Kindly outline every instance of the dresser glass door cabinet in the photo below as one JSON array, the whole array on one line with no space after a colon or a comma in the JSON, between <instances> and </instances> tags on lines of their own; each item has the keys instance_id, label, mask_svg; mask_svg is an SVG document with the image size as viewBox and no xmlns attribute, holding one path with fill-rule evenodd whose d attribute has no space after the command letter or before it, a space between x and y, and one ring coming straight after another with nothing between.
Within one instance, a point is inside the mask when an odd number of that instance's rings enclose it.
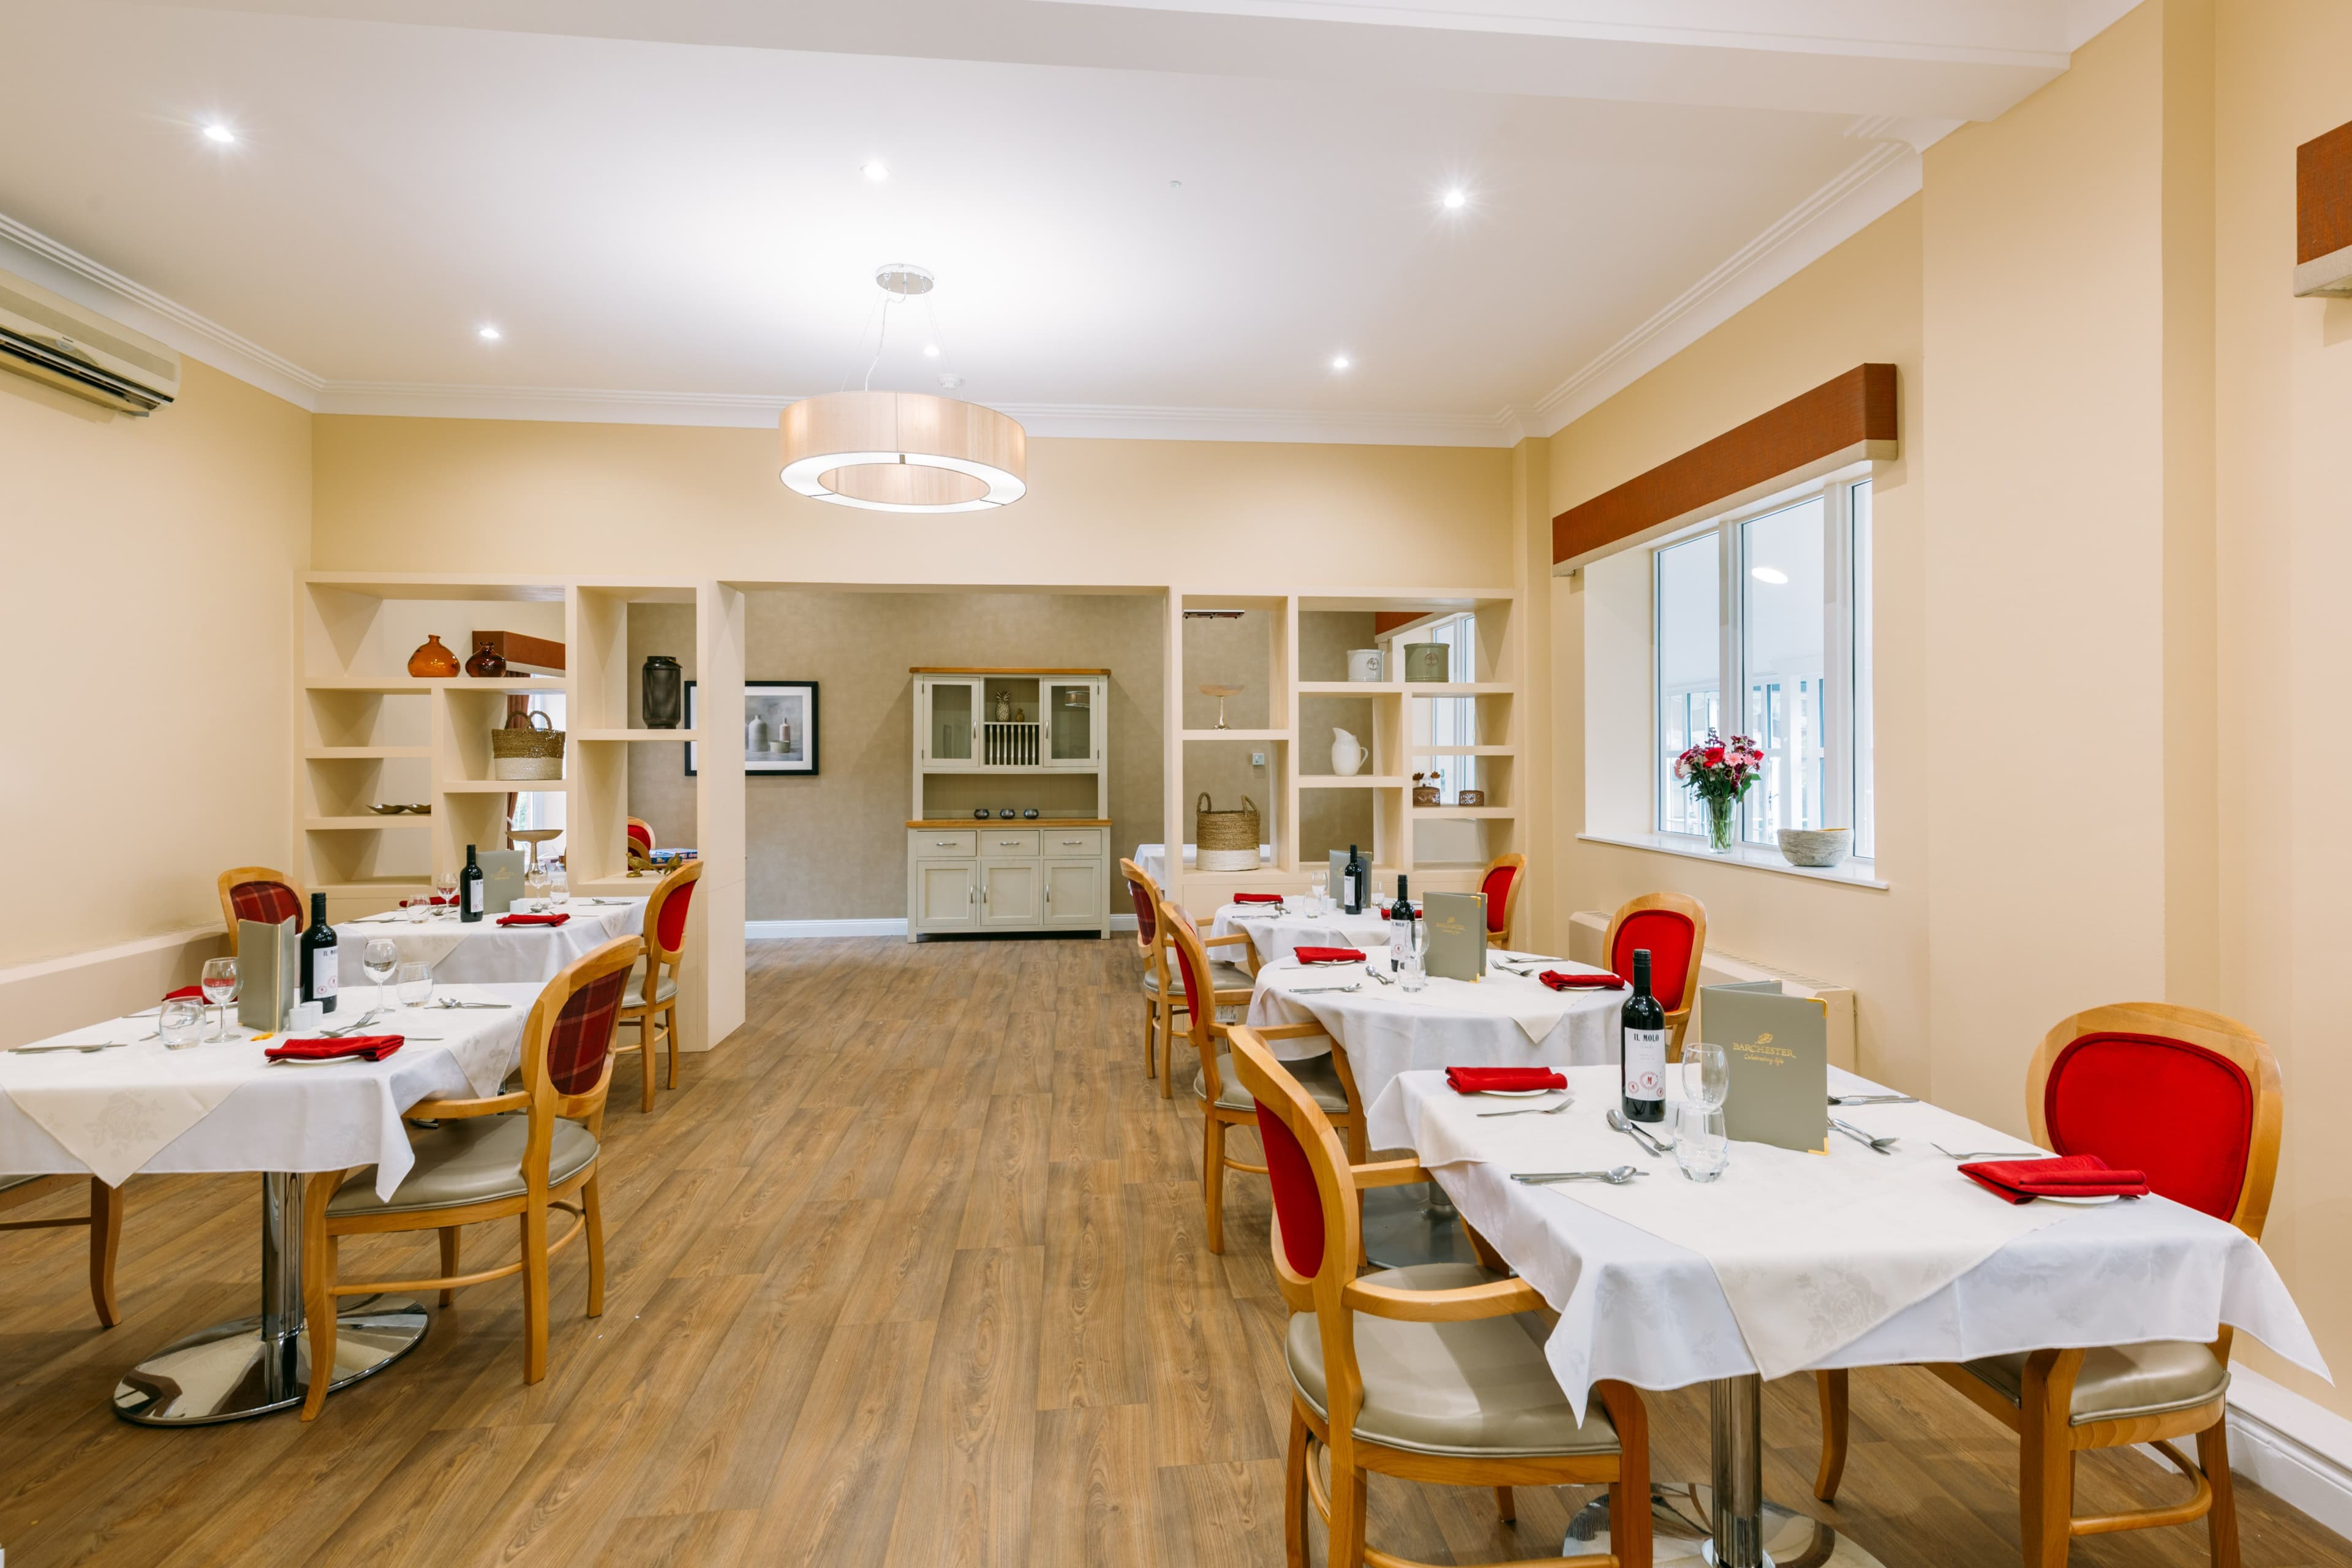
<instances>
[{"instance_id":1,"label":"dresser glass door cabinet","mask_svg":"<svg viewBox=\"0 0 2352 1568\"><path fill-rule=\"evenodd\" d=\"M1046 682L1044 689L1045 718L1048 731L1045 765L1055 768L1091 768L1097 764L1100 752L1098 688L1093 681Z\"/></svg>"},{"instance_id":2,"label":"dresser glass door cabinet","mask_svg":"<svg viewBox=\"0 0 2352 1568\"><path fill-rule=\"evenodd\" d=\"M919 751L925 766L954 771L969 768L973 764L979 731L982 682L977 679L926 678L918 684Z\"/></svg>"}]
</instances>

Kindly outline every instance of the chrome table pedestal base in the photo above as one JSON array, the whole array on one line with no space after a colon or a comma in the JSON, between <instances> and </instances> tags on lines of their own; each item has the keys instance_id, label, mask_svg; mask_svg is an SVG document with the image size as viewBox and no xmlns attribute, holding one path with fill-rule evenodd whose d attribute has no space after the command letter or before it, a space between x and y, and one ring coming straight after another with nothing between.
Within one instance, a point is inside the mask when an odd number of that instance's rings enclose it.
<instances>
[{"instance_id":1,"label":"chrome table pedestal base","mask_svg":"<svg viewBox=\"0 0 2352 1568\"><path fill-rule=\"evenodd\" d=\"M1434 1262L1476 1263L1476 1257L1458 1220L1458 1213L1435 1183L1367 1189L1362 1195L1362 1231L1366 1258L1375 1266L1391 1268Z\"/></svg>"},{"instance_id":2,"label":"chrome table pedestal base","mask_svg":"<svg viewBox=\"0 0 2352 1568\"><path fill-rule=\"evenodd\" d=\"M273 1172L263 1176L262 1310L258 1316L216 1324L183 1338L125 1373L115 1389L111 1406L121 1418L142 1425L174 1426L210 1424L257 1416L300 1405L315 1373L304 1321L299 1279L301 1177ZM331 1392L370 1375L414 1348L425 1333L430 1319L421 1304L404 1296L353 1297L340 1310Z\"/></svg>"},{"instance_id":3,"label":"chrome table pedestal base","mask_svg":"<svg viewBox=\"0 0 2352 1568\"><path fill-rule=\"evenodd\" d=\"M1876 1558L1842 1536L1832 1527L1763 1500L1761 1493L1760 1377L1749 1374L1717 1380L1709 1385L1712 1485L1653 1483L1654 1561L1664 1563L1698 1561L1720 1568L1881 1568ZM1605 1552L1609 1526L1605 1496L1580 1510L1571 1521L1562 1555Z\"/></svg>"}]
</instances>

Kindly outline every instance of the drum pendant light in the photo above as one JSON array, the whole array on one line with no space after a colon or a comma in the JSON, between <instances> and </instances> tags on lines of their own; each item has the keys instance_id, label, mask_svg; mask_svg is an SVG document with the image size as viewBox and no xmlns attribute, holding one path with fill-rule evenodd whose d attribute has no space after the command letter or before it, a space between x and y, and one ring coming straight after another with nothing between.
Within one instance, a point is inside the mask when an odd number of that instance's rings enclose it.
<instances>
[{"instance_id":1,"label":"drum pendant light","mask_svg":"<svg viewBox=\"0 0 2352 1568\"><path fill-rule=\"evenodd\" d=\"M814 396L789 405L780 417L782 483L810 499L872 510L921 513L984 510L1011 503L1025 493L1025 431L1016 420L982 405L929 394L855 390ZM919 268L895 263L877 271L877 283L886 291L883 332L887 339L888 306L930 290L932 275Z\"/></svg>"}]
</instances>

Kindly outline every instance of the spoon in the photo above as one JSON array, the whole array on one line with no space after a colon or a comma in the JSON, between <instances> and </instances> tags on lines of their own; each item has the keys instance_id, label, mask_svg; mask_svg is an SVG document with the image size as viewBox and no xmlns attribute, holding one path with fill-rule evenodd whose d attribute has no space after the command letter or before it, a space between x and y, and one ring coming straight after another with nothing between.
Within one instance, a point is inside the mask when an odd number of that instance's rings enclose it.
<instances>
[{"instance_id":1,"label":"spoon","mask_svg":"<svg viewBox=\"0 0 2352 1568\"><path fill-rule=\"evenodd\" d=\"M1865 1144L1874 1152L1884 1155L1890 1154L1892 1146L1899 1140L1895 1137L1874 1138L1864 1131L1839 1119L1831 1118L1830 1125L1847 1136Z\"/></svg>"},{"instance_id":2,"label":"spoon","mask_svg":"<svg viewBox=\"0 0 2352 1568\"><path fill-rule=\"evenodd\" d=\"M1667 1146L1647 1131L1624 1117L1621 1110L1612 1108L1606 1114L1607 1122L1610 1127L1633 1138L1647 1152L1654 1157L1667 1153Z\"/></svg>"},{"instance_id":3,"label":"spoon","mask_svg":"<svg viewBox=\"0 0 2352 1568\"><path fill-rule=\"evenodd\" d=\"M1514 1116L1524 1114L1535 1114L1552 1115L1570 1109L1574 1103L1571 1096L1553 1105L1540 1108L1525 1107L1510 1110L1475 1113L1480 1118Z\"/></svg>"},{"instance_id":4,"label":"spoon","mask_svg":"<svg viewBox=\"0 0 2352 1568\"><path fill-rule=\"evenodd\" d=\"M1596 1180L1617 1185L1624 1184L1647 1173L1630 1165L1622 1165L1604 1170L1551 1173L1514 1173L1513 1180L1530 1184L1540 1184L1580 1180Z\"/></svg>"},{"instance_id":5,"label":"spoon","mask_svg":"<svg viewBox=\"0 0 2352 1568\"><path fill-rule=\"evenodd\" d=\"M1298 995L1334 993L1347 994L1358 991L1360 987L1360 982L1342 985L1295 988L1286 994L1293 995Z\"/></svg>"},{"instance_id":6,"label":"spoon","mask_svg":"<svg viewBox=\"0 0 2352 1568\"><path fill-rule=\"evenodd\" d=\"M1831 1106L1856 1106L1884 1104L1906 1104L1918 1103L1916 1097L1896 1094L1859 1094L1832 1095L1828 1098Z\"/></svg>"}]
</instances>

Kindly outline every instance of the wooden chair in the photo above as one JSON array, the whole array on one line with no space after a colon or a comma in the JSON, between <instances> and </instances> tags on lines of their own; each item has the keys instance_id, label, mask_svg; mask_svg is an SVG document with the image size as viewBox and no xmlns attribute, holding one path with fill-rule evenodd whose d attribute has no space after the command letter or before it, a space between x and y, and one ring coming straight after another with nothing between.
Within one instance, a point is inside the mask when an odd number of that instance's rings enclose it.
<instances>
[{"instance_id":1,"label":"wooden chair","mask_svg":"<svg viewBox=\"0 0 2352 1568\"><path fill-rule=\"evenodd\" d=\"M89 1273L90 1291L100 1327L111 1328L121 1321L115 1289L115 1268L124 1212L123 1192L92 1176L87 1178L89 1200L87 1215L51 1219L0 1221L0 1231L87 1226L90 1232ZM18 1207L80 1184L85 1178L67 1174L0 1175L0 1212Z\"/></svg>"},{"instance_id":2,"label":"wooden chair","mask_svg":"<svg viewBox=\"0 0 2352 1568\"><path fill-rule=\"evenodd\" d=\"M1705 949L1706 921L1705 907L1698 900L1678 893L1660 892L1637 896L1615 910L1605 935L1602 951L1605 967L1631 982L1633 952L1646 948L1652 953L1652 993L1666 1010L1670 1053L1678 1057L1698 988L1698 975Z\"/></svg>"},{"instance_id":3,"label":"wooden chair","mask_svg":"<svg viewBox=\"0 0 2352 1568\"><path fill-rule=\"evenodd\" d=\"M216 879L228 942L227 956L236 957L240 920L276 924L293 918L299 928L307 915L308 902L299 884L287 873L266 867L247 866L223 871Z\"/></svg>"},{"instance_id":4,"label":"wooden chair","mask_svg":"<svg viewBox=\"0 0 2352 1568\"><path fill-rule=\"evenodd\" d=\"M1422 1264L1357 1277L1363 1189L1430 1180L1427 1171L1410 1159L1367 1165L1346 1152L1317 1099L1265 1047L1262 1032L1243 1025L1231 1030L1232 1056L1267 1152L1276 1215L1272 1253L1280 1289L1292 1312L1285 1347L1293 1392L1285 1500L1287 1563L1305 1568L1309 1506L1328 1523L1330 1568L1423 1568L1366 1543L1366 1472L1442 1485L1493 1488L1503 1520L1515 1520L1513 1487L1603 1484L1610 1488L1612 1555L1514 1559L1517 1568L1570 1562L1648 1568L1651 1561L1649 1454L1645 1408L1638 1393L1623 1383L1600 1382L1580 1424L1544 1359L1545 1301L1528 1283L1473 1264ZM1328 1482L1314 1460L1317 1447L1328 1452ZM1480 1256L1500 1265L1474 1232Z\"/></svg>"},{"instance_id":5,"label":"wooden chair","mask_svg":"<svg viewBox=\"0 0 2352 1568\"><path fill-rule=\"evenodd\" d=\"M2231 1330L2223 1325L2215 1342L2157 1342L2120 1347L2047 1349L1927 1368L2020 1436L2021 1556L2026 1568L2063 1568L2074 1536L2206 1521L2213 1568L2237 1568L2240 1559L2224 1422ZM2265 1040L2223 1016L2164 1003L2129 1003L2093 1008L2063 1019L2045 1036L2028 1070L2027 1112L2034 1142L2060 1153L2095 1153L2117 1167L2144 1170L2154 1192L2233 1225L2260 1243L2275 1178L2283 1118L2282 1080ZM2161 1508L2089 1517L2073 1515L2074 1456L2080 1451L2150 1443L2195 1489L2185 1500ZM1845 1375L1822 1373L1823 1453L1816 1496L1830 1501L1842 1477L1846 1440ZM2199 1460L2193 1467L2170 1439L2195 1436Z\"/></svg>"},{"instance_id":6,"label":"wooden chair","mask_svg":"<svg viewBox=\"0 0 2352 1568\"><path fill-rule=\"evenodd\" d=\"M1517 908L1525 881L1525 856L1509 852L1492 859L1481 876L1480 889L1486 897L1487 946L1507 949L1511 946Z\"/></svg>"},{"instance_id":7,"label":"wooden chair","mask_svg":"<svg viewBox=\"0 0 2352 1568\"><path fill-rule=\"evenodd\" d=\"M656 837L652 826L643 819L632 816L626 819L625 831L627 838L644 851L649 853L657 847Z\"/></svg>"},{"instance_id":8,"label":"wooden chair","mask_svg":"<svg viewBox=\"0 0 2352 1568\"><path fill-rule=\"evenodd\" d=\"M1157 912L1162 897L1155 880L1132 859L1122 858L1118 864L1135 907L1138 924L1137 943L1144 963L1141 987L1144 1009L1147 1078L1160 1077L1163 1099L1171 1093L1165 1076L1159 1073L1155 1063L1162 1042L1168 1039L1174 1010L1182 1005L1172 999L1167 940Z\"/></svg>"},{"instance_id":9,"label":"wooden chair","mask_svg":"<svg viewBox=\"0 0 2352 1568\"><path fill-rule=\"evenodd\" d=\"M522 1035L521 1089L483 1099L420 1101L405 1114L443 1123L415 1140L415 1164L388 1201L378 1197L372 1169L307 1175L303 1185L302 1279L313 1373L300 1417L316 1418L333 1376L338 1297L438 1288L442 1307L453 1304L455 1289L520 1274L523 1278L526 1384L542 1381L547 1364L550 1259L584 1235L588 1251L587 1316L601 1316L604 1303L604 1242L599 1195L600 1141L621 998L643 943L635 936L615 939L574 962L547 984L532 1006ZM345 1236L428 1230L440 1232L440 1275L424 1279L346 1283L339 1279L339 1241ZM462 1226L505 1218L520 1219L520 1257L515 1262L469 1274L458 1274ZM576 1216L562 1237L549 1238L551 1209Z\"/></svg>"},{"instance_id":10,"label":"wooden chair","mask_svg":"<svg viewBox=\"0 0 2352 1568\"><path fill-rule=\"evenodd\" d=\"M1256 1106L1234 1075L1230 1057L1223 1047L1230 1026L1217 1018L1220 1008L1233 1009L1248 1002L1255 986L1229 987L1213 979L1205 946L1191 919L1171 902L1162 902L1162 922L1171 941L1189 1018L1188 1033L1201 1064L1192 1088L1204 1110L1203 1189L1207 1243L1212 1253L1223 1253L1223 1176L1227 1169L1263 1174L1267 1168L1229 1158L1225 1151L1227 1128L1255 1121ZM1330 1055L1284 1063L1281 1069L1308 1095L1330 1122L1346 1129L1353 1158L1364 1157L1360 1102L1344 1049L1332 1038ZM1318 1025L1306 1025L1258 1030L1258 1038L1331 1037Z\"/></svg>"},{"instance_id":11,"label":"wooden chair","mask_svg":"<svg viewBox=\"0 0 2352 1568\"><path fill-rule=\"evenodd\" d=\"M655 1048L657 1039L667 1042L667 1088L677 1089L679 1049L677 1028L677 976L693 893L702 870L702 861L683 861L667 872L648 898L645 919L646 954L644 969L633 974L621 1008L620 1021L638 1027L642 1064L643 1110L651 1111L655 1097Z\"/></svg>"}]
</instances>

